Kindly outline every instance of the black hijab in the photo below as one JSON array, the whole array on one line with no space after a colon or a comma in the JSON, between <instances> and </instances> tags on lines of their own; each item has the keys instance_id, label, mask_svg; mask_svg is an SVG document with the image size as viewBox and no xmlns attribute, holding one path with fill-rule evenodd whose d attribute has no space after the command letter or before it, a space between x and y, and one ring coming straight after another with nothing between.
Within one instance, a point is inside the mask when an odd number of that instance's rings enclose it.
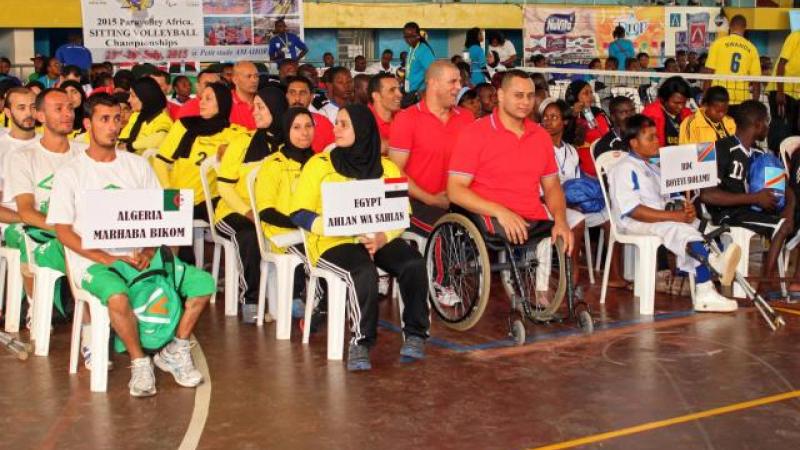
<instances>
[{"instance_id":1,"label":"black hijab","mask_svg":"<svg viewBox=\"0 0 800 450\"><path fill-rule=\"evenodd\" d=\"M284 143L285 138L282 125L284 116L288 107L288 103L284 92L279 88L272 86L268 86L258 91L257 95L266 105L272 117L272 121L269 127L262 129L260 128L255 131L245 155L244 162L258 161L278 150L280 146Z\"/></svg>"},{"instance_id":2,"label":"black hijab","mask_svg":"<svg viewBox=\"0 0 800 450\"><path fill-rule=\"evenodd\" d=\"M301 115L307 115L313 124L313 117L309 111L305 108L297 107L292 107L287 110L283 120L283 131L285 138L285 142L281 150L282 153L287 157L299 163L303 166L314 153L311 147L303 148L296 147L290 140L290 130L296 118Z\"/></svg>"},{"instance_id":3,"label":"black hijab","mask_svg":"<svg viewBox=\"0 0 800 450\"><path fill-rule=\"evenodd\" d=\"M375 119L368 107L360 104L352 104L341 108L348 112L355 135L354 143L349 147L337 147L330 152L330 158L334 168L341 175L359 180L380 178L383 174L383 169L381 161L381 142Z\"/></svg>"},{"instance_id":4,"label":"black hijab","mask_svg":"<svg viewBox=\"0 0 800 450\"><path fill-rule=\"evenodd\" d=\"M200 116L189 117L181 119L181 123L187 130L181 139L173 155L173 159L186 158L190 155L193 144L198 136L210 136L218 133L227 128L230 124L229 119L233 103L231 90L222 83L213 83L208 85L214 92L218 107L218 113L211 118L205 119Z\"/></svg>"},{"instance_id":5,"label":"black hijab","mask_svg":"<svg viewBox=\"0 0 800 450\"><path fill-rule=\"evenodd\" d=\"M73 130L77 130L81 132L86 131L83 124L84 114L84 107L86 96L82 86L79 82L72 80L68 80L61 83L59 87L65 90L68 87L72 87L77 90L80 94L81 98L81 105L74 109L74 120L72 128Z\"/></svg>"},{"instance_id":6,"label":"black hijab","mask_svg":"<svg viewBox=\"0 0 800 450\"><path fill-rule=\"evenodd\" d=\"M142 106L138 116L132 127L128 137L124 141L129 152L134 152L133 143L137 138L142 126L156 118L167 106L167 100L156 81L149 77L144 77L135 81L132 85L132 89L141 102Z\"/></svg>"}]
</instances>

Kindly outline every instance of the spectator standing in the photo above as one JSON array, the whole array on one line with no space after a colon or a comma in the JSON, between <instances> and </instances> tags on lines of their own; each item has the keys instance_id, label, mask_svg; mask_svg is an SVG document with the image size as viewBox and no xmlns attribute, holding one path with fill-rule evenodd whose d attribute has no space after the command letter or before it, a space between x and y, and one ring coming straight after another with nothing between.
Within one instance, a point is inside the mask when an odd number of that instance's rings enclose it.
<instances>
[{"instance_id":1,"label":"spectator standing","mask_svg":"<svg viewBox=\"0 0 800 450\"><path fill-rule=\"evenodd\" d=\"M421 34L421 31L418 24L414 22L404 24L403 33L404 38L410 47L408 53L406 64L404 93L405 93L403 104L407 106L416 102L420 96L419 92L423 89L425 82L426 72L435 59L435 56L432 48Z\"/></svg>"},{"instance_id":2,"label":"spectator standing","mask_svg":"<svg viewBox=\"0 0 800 450\"><path fill-rule=\"evenodd\" d=\"M388 73L393 75L397 72L398 67L391 64L393 57L393 53L391 49L386 49L382 52L380 61L377 62L369 66L366 72L371 75L375 75L383 73Z\"/></svg>"},{"instance_id":3,"label":"spectator standing","mask_svg":"<svg viewBox=\"0 0 800 450\"><path fill-rule=\"evenodd\" d=\"M486 65L486 60L484 51L482 45L484 38L482 30L478 27L474 27L467 31L465 42L465 46L470 58L470 76L469 80L471 86L475 86L486 81L485 69Z\"/></svg>"},{"instance_id":4,"label":"spectator standing","mask_svg":"<svg viewBox=\"0 0 800 450\"><path fill-rule=\"evenodd\" d=\"M268 50L271 61L278 62L284 59L288 59L299 60L307 54L308 50L306 44L302 41L298 35L288 32L284 18L279 18L275 23L275 27L273 32L273 36L270 40Z\"/></svg>"},{"instance_id":5,"label":"spectator standing","mask_svg":"<svg viewBox=\"0 0 800 450\"><path fill-rule=\"evenodd\" d=\"M717 38L711 45L705 67L705 72L720 75L734 75L761 76L760 58L757 48L748 40L744 37L747 27L746 19L740 15L736 15L731 19L729 28L730 32L728 36ZM712 85L726 87L730 96L730 105L731 115L735 116L738 105L749 99L760 101L761 86L759 82L721 81L716 79L712 82L707 80L704 84L705 89Z\"/></svg>"},{"instance_id":6,"label":"spectator standing","mask_svg":"<svg viewBox=\"0 0 800 450\"><path fill-rule=\"evenodd\" d=\"M61 72L62 66L60 61L55 58L49 58L44 66L45 73L37 80L47 89L57 87L61 80Z\"/></svg>"},{"instance_id":7,"label":"spectator standing","mask_svg":"<svg viewBox=\"0 0 800 450\"><path fill-rule=\"evenodd\" d=\"M789 127L788 132L792 135L800 134L800 113L800 84L792 83L770 83L767 88L769 92L769 100L771 116L785 120ZM784 42L774 73L775 76L796 77L800 76L800 31L791 32Z\"/></svg>"},{"instance_id":8,"label":"spectator standing","mask_svg":"<svg viewBox=\"0 0 800 450\"><path fill-rule=\"evenodd\" d=\"M86 74L92 65L92 56L90 51L82 45L82 39L80 34L76 33L71 33L68 38L68 42L57 49L55 53L55 58L59 60L62 65L74 65L80 68Z\"/></svg>"},{"instance_id":9,"label":"spectator standing","mask_svg":"<svg viewBox=\"0 0 800 450\"><path fill-rule=\"evenodd\" d=\"M626 34L625 29L621 26L617 26L613 32L614 41L611 42L609 46L609 57L617 60L617 64L618 70L622 70L626 65L627 60L631 58L635 58L635 52L633 44L629 39L626 39Z\"/></svg>"},{"instance_id":10,"label":"spectator standing","mask_svg":"<svg viewBox=\"0 0 800 450\"><path fill-rule=\"evenodd\" d=\"M362 55L357 55L354 60L354 67L351 72L352 76L354 77L360 74L368 74L367 67L367 63L366 58Z\"/></svg>"}]
</instances>

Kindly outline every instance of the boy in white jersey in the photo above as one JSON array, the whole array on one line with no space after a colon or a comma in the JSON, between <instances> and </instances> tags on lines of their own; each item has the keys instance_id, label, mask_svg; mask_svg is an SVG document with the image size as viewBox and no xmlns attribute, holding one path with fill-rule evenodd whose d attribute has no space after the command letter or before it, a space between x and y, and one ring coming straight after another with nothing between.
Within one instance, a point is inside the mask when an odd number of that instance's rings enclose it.
<instances>
[{"instance_id":1,"label":"boy in white jersey","mask_svg":"<svg viewBox=\"0 0 800 450\"><path fill-rule=\"evenodd\" d=\"M7 179L5 172L8 168L8 162L10 155L20 148L32 143L35 136L35 94L27 88L21 87L16 87L7 91L4 107L5 116L9 119L8 133L0 135L0 199L2 199L2 192L6 189L2 181ZM21 221L16 211L16 203L12 201L7 202L3 200L0 204L0 223L14 223Z\"/></svg>"},{"instance_id":2,"label":"boy in white jersey","mask_svg":"<svg viewBox=\"0 0 800 450\"><path fill-rule=\"evenodd\" d=\"M143 352L139 339L137 319L129 303L128 285L120 274L123 268L141 271L150 267L151 261L163 257L155 248L102 250L88 250L83 248L80 234L85 217L81 217L77 206L86 190L109 189L161 189L156 176L146 159L122 150L116 150L117 139L121 128L121 112L118 102L108 94L96 94L87 101L84 125L91 137L89 148L59 170L55 177L52 198L46 222L53 225L59 239L70 252L70 274L77 283L107 306L112 328L124 343L132 361L132 375L129 385L130 394L137 397L154 395L156 391L155 379L150 358ZM155 355L154 362L159 368L172 374L179 385L192 388L202 383L203 377L194 365L190 353L191 346L188 340L198 319L216 288L213 278L207 273L174 258L174 272L180 281L176 287L179 296L185 300L183 313L177 326L174 339Z\"/></svg>"},{"instance_id":3,"label":"boy in white jersey","mask_svg":"<svg viewBox=\"0 0 800 450\"><path fill-rule=\"evenodd\" d=\"M7 227L4 233L6 246L20 250L26 291L30 294L32 289L32 277L27 267L28 260L25 241L26 233L38 246L33 250L37 265L64 272L65 268L62 249L55 238L53 227L46 224L45 216L47 212L54 173L81 150L78 146L68 140L74 118L74 110L65 91L57 88L43 90L35 99L35 118L43 124L43 135L41 139L34 139L10 155L6 161L3 196L5 201L14 201L20 221ZM54 302L63 315L64 311L60 297L61 287L56 285Z\"/></svg>"},{"instance_id":4,"label":"boy in white jersey","mask_svg":"<svg viewBox=\"0 0 800 450\"><path fill-rule=\"evenodd\" d=\"M622 159L611 168L608 175L612 213L623 232L633 234L658 236L663 239L663 245L675 255L678 268L686 272L694 272L696 279L694 306L695 311L714 312L728 312L737 310L737 303L724 297L717 292L711 278L711 270L700 261L708 261L715 272L719 273L722 285L730 285L735 275L735 269L741 255L741 249L735 244L730 245L722 255L710 255L703 241L703 237L698 229L699 224L694 207L691 202L685 201L676 208L668 210L667 205L676 201L675 197L662 194L660 189L659 144L655 123L645 115L637 114L627 120L623 142L630 152L619 157Z\"/></svg>"}]
</instances>

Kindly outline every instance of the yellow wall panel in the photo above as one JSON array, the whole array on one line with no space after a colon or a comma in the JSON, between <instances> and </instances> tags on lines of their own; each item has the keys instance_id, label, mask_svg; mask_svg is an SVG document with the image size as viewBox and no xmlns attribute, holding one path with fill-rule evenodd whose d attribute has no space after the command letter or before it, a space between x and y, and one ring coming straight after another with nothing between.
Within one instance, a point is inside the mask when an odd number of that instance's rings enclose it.
<instances>
[{"instance_id":1,"label":"yellow wall panel","mask_svg":"<svg viewBox=\"0 0 800 450\"><path fill-rule=\"evenodd\" d=\"M318 3L306 2L304 6L305 18L305 27L312 28L400 28L412 18L424 29L465 29L473 27L509 29L522 28L522 10L520 5L488 4L444 4L384 3L361 4L355 3Z\"/></svg>"},{"instance_id":2,"label":"yellow wall panel","mask_svg":"<svg viewBox=\"0 0 800 450\"><path fill-rule=\"evenodd\" d=\"M80 28L82 24L80 0L0 0L0 28Z\"/></svg>"}]
</instances>

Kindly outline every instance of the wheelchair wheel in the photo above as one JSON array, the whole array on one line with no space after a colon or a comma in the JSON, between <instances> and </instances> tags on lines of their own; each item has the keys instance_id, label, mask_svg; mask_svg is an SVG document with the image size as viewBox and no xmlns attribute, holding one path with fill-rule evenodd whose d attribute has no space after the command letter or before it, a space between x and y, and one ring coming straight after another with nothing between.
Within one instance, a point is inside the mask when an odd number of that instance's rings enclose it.
<instances>
[{"instance_id":1,"label":"wheelchair wheel","mask_svg":"<svg viewBox=\"0 0 800 450\"><path fill-rule=\"evenodd\" d=\"M461 331L468 330L480 320L488 302L491 280L490 263L484 239L475 225L464 215L450 213L442 217L436 224L427 242L425 253L426 263L429 279L429 293L433 308L442 321L449 327Z\"/></svg>"},{"instance_id":2,"label":"wheelchair wheel","mask_svg":"<svg viewBox=\"0 0 800 450\"><path fill-rule=\"evenodd\" d=\"M567 264L563 241L560 239L546 247L550 242L550 238L546 238L539 244L543 247L536 247L528 250L531 254L527 255L526 262L520 269L521 282L528 301L526 306L528 310L526 312L531 320L539 322L545 322L553 320L565 296L567 288ZM542 279L537 287L537 274L539 270L545 270L541 275L546 278L546 282ZM546 283L546 292L541 289ZM549 271L546 270L549 261Z\"/></svg>"}]
</instances>

